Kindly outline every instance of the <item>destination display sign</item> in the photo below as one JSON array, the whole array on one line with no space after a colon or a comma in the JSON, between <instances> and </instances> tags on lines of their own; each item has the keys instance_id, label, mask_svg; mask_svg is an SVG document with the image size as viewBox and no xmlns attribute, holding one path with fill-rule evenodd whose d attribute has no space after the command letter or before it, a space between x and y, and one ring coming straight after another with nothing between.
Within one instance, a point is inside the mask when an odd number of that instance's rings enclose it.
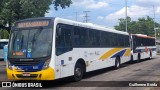
<instances>
[{"instance_id":1,"label":"destination display sign","mask_svg":"<svg viewBox=\"0 0 160 90\"><path fill-rule=\"evenodd\" d=\"M49 21L48 20L45 20L41 21L33 21L21 22L17 23L16 26L18 28L24 28L35 27L48 26L49 25Z\"/></svg>"}]
</instances>

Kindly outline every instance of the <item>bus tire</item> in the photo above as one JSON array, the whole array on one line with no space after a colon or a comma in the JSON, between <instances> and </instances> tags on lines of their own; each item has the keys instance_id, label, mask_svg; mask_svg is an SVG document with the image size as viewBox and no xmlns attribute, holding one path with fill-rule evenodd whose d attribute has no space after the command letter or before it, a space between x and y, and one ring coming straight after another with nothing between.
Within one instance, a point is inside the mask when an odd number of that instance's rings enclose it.
<instances>
[{"instance_id":1,"label":"bus tire","mask_svg":"<svg viewBox=\"0 0 160 90\"><path fill-rule=\"evenodd\" d=\"M118 69L120 66L120 57L116 57L115 62L115 69Z\"/></svg>"},{"instance_id":2,"label":"bus tire","mask_svg":"<svg viewBox=\"0 0 160 90\"><path fill-rule=\"evenodd\" d=\"M134 61L133 55L131 55L131 58L130 63L133 63Z\"/></svg>"},{"instance_id":3,"label":"bus tire","mask_svg":"<svg viewBox=\"0 0 160 90\"><path fill-rule=\"evenodd\" d=\"M137 62L140 62L141 58L140 52L137 57Z\"/></svg>"},{"instance_id":4,"label":"bus tire","mask_svg":"<svg viewBox=\"0 0 160 90\"><path fill-rule=\"evenodd\" d=\"M150 52L149 60L153 59L152 58L152 52Z\"/></svg>"},{"instance_id":5,"label":"bus tire","mask_svg":"<svg viewBox=\"0 0 160 90\"><path fill-rule=\"evenodd\" d=\"M84 68L82 64L80 63L76 63L74 70L73 82L74 81L80 81L82 79L84 72Z\"/></svg>"}]
</instances>

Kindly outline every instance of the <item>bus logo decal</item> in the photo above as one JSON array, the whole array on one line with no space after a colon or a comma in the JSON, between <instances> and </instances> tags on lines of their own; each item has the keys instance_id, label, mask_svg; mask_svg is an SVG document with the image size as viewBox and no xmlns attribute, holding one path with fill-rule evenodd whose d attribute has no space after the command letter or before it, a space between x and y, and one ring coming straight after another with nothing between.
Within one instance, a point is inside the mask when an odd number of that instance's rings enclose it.
<instances>
[{"instance_id":1,"label":"bus logo decal","mask_svg":"<svg viewBox=\"0 0 160 90\"><path fill-rule=\"evenodd\" d=\"M125 56L130 56L131 52L131 50L129 49L119 48L115 48L113 49L112 49L107 52L100 57L99 60L103 60L111 57L111 58L115 58L118 54L120 57Z\"/></svg>"},{"instance_id":2,"label":"bus logo decal","mask_svg":"<svg viewBox=\"0 0 160 90\"><path fill-rule=\"evenodd\" d=\"M126 51L126 49L124 50L122 50L113 55L111 58L116 58L118 56L122 57Z\"/></svg>"},{"instance_id":3,"label":"bus logo decal","mask_svg":"<svg viewBox=\"0 0 160 90\"><path fill-rule=\"evenodd\" d=\"M112 49L107 52L99 58L99 60L103 60L108 58L112 56L116 53L121 50L123 50L123 48L116 48Z\"/></svg>"}]
</instances>

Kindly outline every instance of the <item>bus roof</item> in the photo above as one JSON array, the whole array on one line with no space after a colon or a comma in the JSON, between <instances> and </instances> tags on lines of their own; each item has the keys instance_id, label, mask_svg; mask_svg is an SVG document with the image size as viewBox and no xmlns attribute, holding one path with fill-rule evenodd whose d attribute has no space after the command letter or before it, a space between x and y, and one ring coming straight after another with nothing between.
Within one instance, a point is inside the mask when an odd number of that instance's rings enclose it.
<instances>
[{"instance_id":1,"label":"bus roof","mask_svg":"<svg viewBox=\"0 0 160 90\"><path fill-rule=\"evenodd\" d=\"M129 35L127 32L119 31L112 28L106 27L107 26L98 25L91 23L84 23L70 20L66 19L64 19L56 17L55 20L55 22L60 23L62 23L72 25L84 27L94 29L98 29L99 30L111 32L116 33L122 34Z\"/></svg>"},{"instance_id":2,"label":"bus roof","mask_svg":"<svg viewBox=\"0 0 160 90\"><path fill-rule=\"evenodd\" d=\"M148 36L143 34L131 34L138 37L147 38L156 38L154 37Z\"/></svg>"},{"instance_id":3,"label":"bus roof","mask_svg":"<svg viewBox=\"0 0 160 90\"><path fill-rule=\"evenodd\" d=\"M37 18L33 18L21 19L23 20L16 21L16 23L19 22L27 21L36 20L43 20L47 19L54 20L56 18L52 17L35 17Z\"/></svg>"},{"instance_id":4,"label":"bus roof","mask_svg":"<svg viewBox=\"0 0 160 90\"><path fill-rule=\"evenodd\" d=\"M0 39L0 42L8 42L10 40L8 39Z\"/></svg>"},{"instance_id":5,"label":"bus roof","mask_svg":"<svg viewBox=\"0 0 160 90\"><path fill-rule=\"evenodd\" d=\"M112 28L106 27L107 26L98 25L90 23L84 23L70 20L57 17L38 17L36 18L30 18L17 21L16 23L27 21L29 21L34 20L32 21L37 20L43 20L48 19L53 20L58 23L62 23L70 25L78 26L94 29L98 29L99 30L111 32L116 33L122 34L129 35L127 32L119 31Z\"/></svg>"}]
</instances>

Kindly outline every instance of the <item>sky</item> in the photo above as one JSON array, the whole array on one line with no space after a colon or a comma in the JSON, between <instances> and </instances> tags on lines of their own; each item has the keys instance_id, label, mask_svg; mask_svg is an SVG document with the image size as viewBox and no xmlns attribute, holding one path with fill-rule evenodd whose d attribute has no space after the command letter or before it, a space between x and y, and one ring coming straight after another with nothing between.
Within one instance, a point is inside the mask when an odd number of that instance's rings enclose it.
<instances>
[{"instance_id":1,"label":"sky","mask_svg":"<svg viewBox=\"0 0 160 90\"><path fill-rule=\"evenodd\" d=\"M68 7L64 9L58 8L58 11L55 10L53 5L50 6L50 10L47 11L49 12L45 14L45 17L58 17L72 20L76 20L76 12L77 14L77 21L82 22L84 21L84 11L91 11L89 12L88 13L89 23L93 23L95 24L102 25L114 28L115 25L118 25L119 20L117 19L124 18L125 18L125 2L126 0L72 0L72 4ZM158 0L127 0L127 11L127 15L133 19L131 20L136 20L139 18L149 16L152 18L154 18L154 11L155 13L155 18L156 22L160 23L160 1Z\"/></svg>"}]
</instances>

